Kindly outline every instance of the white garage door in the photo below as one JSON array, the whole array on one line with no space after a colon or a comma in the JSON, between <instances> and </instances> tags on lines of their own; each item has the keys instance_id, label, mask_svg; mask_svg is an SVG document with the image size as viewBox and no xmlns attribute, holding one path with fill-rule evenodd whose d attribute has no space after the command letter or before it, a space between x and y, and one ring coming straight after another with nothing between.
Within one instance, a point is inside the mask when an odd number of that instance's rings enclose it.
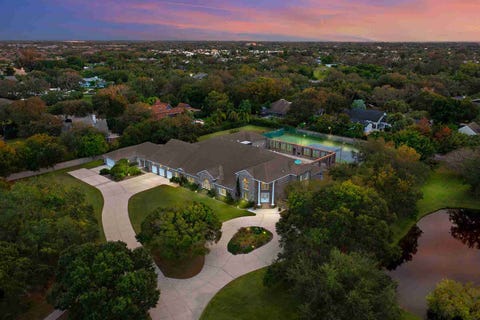
<instances>
[{"instance_id":1,"label":"white garage door","mask_svg":"<svg viewBox=\"0 0 480 320\"><path fill-rule=\"evenodd\" d=\"M159 171L159 175L164 177L165 176L165 172L164 168L160 168Z\"/></svg>"},{"instance_id":2,"label":"white garage door","mask_svg":"<svg viewBox=\"0 0 480 320\"><path fill-rule=\"evenodd\" d=\"M106 159L106 165L109 167L113 167L115 165L115 161L113 159L107 158Z\"/></svg>"},{"instance_id":3,"label":"white garage door","mask_svg":"<svg viewBox=\"0 0 480 320\"><path fill-rule=\"evenodd\" d=\"M171 179L173 175L171 171L167 171L167 178L170 179Z\"/></svg>"},{"instance_id":4,"label":"white garage door","mask_svg":"<svg viewBox=\"0 0 480 320\"><path fill-rule=\"evenodd\" d=\"M152 173L157 174L158 174L158 166L152 165Z\"/></svg>"}]
</instances>

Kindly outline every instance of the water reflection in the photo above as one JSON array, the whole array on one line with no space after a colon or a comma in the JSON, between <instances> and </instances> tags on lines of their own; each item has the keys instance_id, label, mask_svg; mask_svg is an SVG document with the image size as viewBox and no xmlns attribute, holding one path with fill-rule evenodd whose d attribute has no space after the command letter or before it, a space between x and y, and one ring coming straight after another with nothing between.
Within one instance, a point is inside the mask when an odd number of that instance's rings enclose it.
<instances>
[{"instance_id":1,"label":"water reflection","mask_svg":"<svg viewBox=\"0 0 480 320\"><path fill-rule=\"evenodd\" d=\"M418 240L421 234L422 234L422 230L416 225L411 228L405 237L400 240L399 245L401 252L400 257L396 260L391 262L387 267L388 270L395 270L399 266L405 262L411 261L413 257L417 252L418 244Z\"/></svg>"},{"instance_id":2,"label":"water reflection","mask_svg":"<svg viewBox=\"0 0 480 320\"><path fill-rule=\"evenodd\" d=\"M426 295L434 289L437 283L443 279L447 278L462 282L472 282L480 285L480 225L480 211L470 210L440 210L439 212L422 218L401 242L403 252L402 257L398 260L399 264L391 266L396 268L389 272L390 276L398 282L398 300L401 306L407 310L422 317L426 317Z\"/></svg>"},{"instance_id":3,"label":"water reflection","mask_svg":"<svg viewBox=\"0 0 480 320\"><path fill-rule=\"evenodd\" d=\"M452 225L450 229L450 233L455 239L459 240L464 244L471 248L480 249L480 211L473 210L459 209L453 209L448 211L449 213L449 220L451 221Z\"/></svg>"}]
</instances>

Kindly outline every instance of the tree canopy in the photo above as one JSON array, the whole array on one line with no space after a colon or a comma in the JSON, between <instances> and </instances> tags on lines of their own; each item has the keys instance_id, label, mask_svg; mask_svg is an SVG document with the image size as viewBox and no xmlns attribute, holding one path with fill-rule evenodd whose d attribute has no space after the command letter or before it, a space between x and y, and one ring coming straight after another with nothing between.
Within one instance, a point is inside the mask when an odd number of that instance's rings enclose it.
<instances>
[{"instance_id":1,"label":"tree canopy","mask_svg":"<svg viewBox=\"0 0 480 320\"><path fill-rule=\"evenodd\" d=\"M56 308L63 310L69 310L69 319L109 319L113 320L122 319L149 319L148 310L156 305L159 298L159 290L157 290L157 277L153 267L153 262L148 252L143 247L132 250L128 249L125 243L119 242L109 242L101 244L90 243L79 246L71 247L62 254L59 260L55 283L52 288L49 298Z\"/></svg>"}]
</instances>

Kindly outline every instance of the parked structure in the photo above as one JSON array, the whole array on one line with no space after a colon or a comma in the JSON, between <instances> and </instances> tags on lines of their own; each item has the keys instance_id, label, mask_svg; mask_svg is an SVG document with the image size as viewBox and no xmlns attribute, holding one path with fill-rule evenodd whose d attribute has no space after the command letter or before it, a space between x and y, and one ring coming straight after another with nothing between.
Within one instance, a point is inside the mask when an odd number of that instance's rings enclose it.
<instances>
[{"instance_id":1,"label":"parked structure","mask_svg":"<svg viewBox=\"0 0 480 320\"><path fill-rule=\"evenodd\" d=\"M271 104L269 108L262 111L262 114L268 116L268 115L272 116L281 117L285 117L289 110L290 110L292 102L290 102L284 99L279 99L281 100L276 101Z\"/></svg>"},{"instance_id":2,"label":"parked structure","mask_svg":"<svg viewBox=\"0 0 480 320\"><path fill-rule=\"evenodd\" d=\"M66 131L70 130L74 127L77 126L92 127L103 133L105 137L108 142L114 141L120 137L119 135L111 132L108 126L106 119L99 118L94 114L90 114L84 117L79 117L71 116L67 118L64 122L63 130Z\"/></svg>"},{"instance_id":3,"label":"parked structure","mask_svg":"<svg viewBox=\"0 0 480 320\"><path fill-rule=\"evenodd\" d=\"M168 117L173 117L186 112L197 112L201 110L197 109L196 109L185 103L179 103L176 107L172 107L169 103L162 102L158 99L151 107L152 112L154 117L159 120Z\"/></svg>"},{"instance_id":4,"label":"parked structure","mask_svg":"<svg viewBox=\"0 0 480 320\"><path fill-rule=\"evenodd\" d=\"M364 133L368 134L374 131L382 131L387 128L392 126L386 122L387 113L384 112L384 111L368 109L370 110L354 109L350 109L345 112L349 115L351 122L361 123L364 127Z\"/></svg>"},{"instance_id":5,"label":"parked structure","mask_svg":"<svg viewBox=\"0 0 480 320\"><path fill-rule=\"evenodd\" d=\"M459 127L458 132L471 136L478 135L480 135L480 125L475 122L471 122L471 123L464 125L460 128Z\"/></svg>"},{"instance_id":6,"label":"parked structure","mask_svg":"<svg viewBox=\"0 0 480 320\"><path fill-rule=\"evenodd\" d=\"M213 189L219 195L226 196L228 191L232 197L249 201L253 201L259 206L267 207L276 205L277 200L284 197L284 188L288 182L322 177L322 166L318 163L305 163L265 149L266 138L257 134L240 132L236 134L213 138L193 144L174 139L163 145L155 144L148 142L114 151L104 155L104 159L107 166L113 166L115 162L123 158L135 161L145 170L168 178L183 176L193 183L197 183L204 189L209 190Z\"/></svg>"}]
</instances>

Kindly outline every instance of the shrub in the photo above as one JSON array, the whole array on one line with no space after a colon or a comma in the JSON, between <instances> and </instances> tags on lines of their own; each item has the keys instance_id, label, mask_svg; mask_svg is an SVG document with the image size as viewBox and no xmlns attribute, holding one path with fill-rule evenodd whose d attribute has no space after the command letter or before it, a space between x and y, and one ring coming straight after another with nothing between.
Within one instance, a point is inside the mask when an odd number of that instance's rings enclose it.
<instances>
[{"instance_id":1,"label":"shrub","mask_svg":"<svg viewBox=\"0 0 480 320\"><path fill-rule=\"evenodd\" d=\"M250 252L264 245L270 241L273 237L271 232L261 227L254 226L250 227L246 227L240 228L236 234L232 238L227 245L228 251L235 255L238 254L245 254Z\"/></svg>"},{"instance_id":2,"label":"shrub","mask_svg":"<svg viewBox=\"0 0 480 320\"><path fill-rule=\"evenodd\" d=\"M104 169L101 169L99 173L101 174L99 175L106 175L110 174L110 169L106 168L102 168Z\"/></svg>"},{"instance_id":3,"label":"shrub","mask_svg":"<svg viewBox=\"0 0 480 320\"><path fill-rule=\"evenodd\" d=\"M215 189L211 188L213 189L209 189L207 192L207 194L208 196L213 198L216 197L216 193Z\"/></svg>"},{"instance_id":4,"label":"shrub","mask_svg":"<svg viewBox=\"0 0 480 320\"><path fill-rule=\"evenodd\" d=\"M227 192L225 198L225 200L224 200L226 203L231 205L235 203L235 201L232 196L230 192Z\"/></svg>"},{"instance_id":5,"label":"shrub","mask_svg":"<svg viewBox=\"0 0 480 320\"><path fill-rule=\"evenodd\" d=\"M240 200L238 204L239 208L244 209L246 209L254 207L255 205L254 201L248 201L243 199L241 200Z\"/></svg>"}]
</instances>

